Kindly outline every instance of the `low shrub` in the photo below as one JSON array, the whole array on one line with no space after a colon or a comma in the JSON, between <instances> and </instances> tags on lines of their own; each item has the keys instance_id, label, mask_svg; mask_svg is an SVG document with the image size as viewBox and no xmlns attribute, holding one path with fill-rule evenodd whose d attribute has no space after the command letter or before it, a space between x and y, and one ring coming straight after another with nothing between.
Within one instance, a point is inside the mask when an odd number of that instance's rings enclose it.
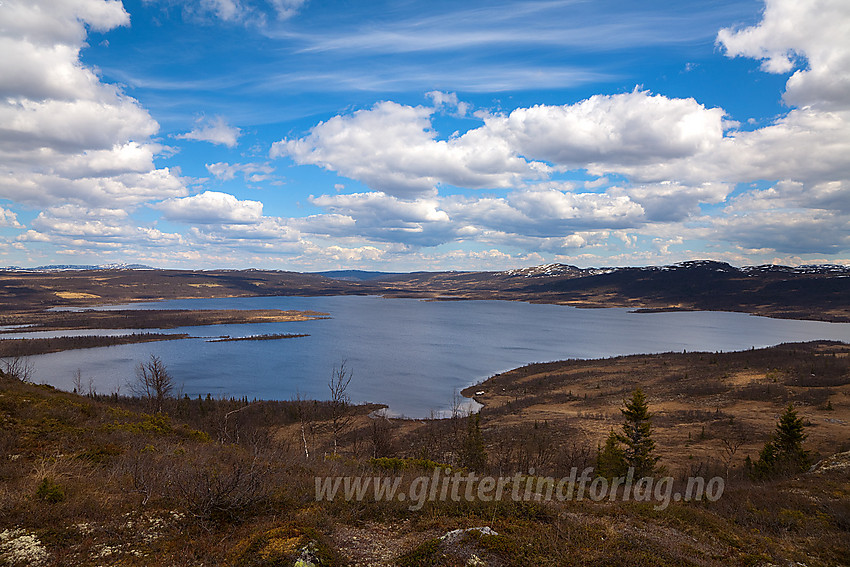
<instances>
[{"instance_id":1,"label":"low shrub","mask_svg":"<svg viewBox=\"0 0 850 567\"><path fill-rule=\"evenodd\" d=\"M35 495L40 500L53 504L63 501L66 497L64 488L50 478L44 478L37 488Z\"/></svg>"}]
</instances>

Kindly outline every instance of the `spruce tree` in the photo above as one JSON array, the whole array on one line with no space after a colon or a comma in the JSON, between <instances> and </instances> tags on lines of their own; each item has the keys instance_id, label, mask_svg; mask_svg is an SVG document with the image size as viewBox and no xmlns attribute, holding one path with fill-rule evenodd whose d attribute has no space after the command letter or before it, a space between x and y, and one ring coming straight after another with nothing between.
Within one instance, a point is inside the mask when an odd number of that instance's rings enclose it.
<instances>
[{"instance_id":1,"label":"spruce tree","mask_svg":"<svg viewBox=\"0 0 850 567\"><path fill-rule=\"evenodd\" d=\"M606 439L605 445L597 451L596 470L597 474L608 479L625 475L628 467L626 463L624 452L620 445L619 437L616 432L612 429Z\"/></svg>"},{"instance_id":2,"label":"spruce tree","mask_svg":"<svg viewBox=\"0 0 850 567\"><path fill-rule=\"evenodd\" d=\"M625 420L622 427L623 433L617 436L619 441L624 445L624 458L627 467L634 467L636 478L652 475L657 469L656 464L660 458L654 455L655 443L652 438L651 415L649 411L646 397L642 390L639 388L634 391L631 400L625 402L621 411Z\"/></svg>"},{"instance_id":3,"label":"spruce tree","mask_svg":"<svg viewBox=\"0 0 850 567\"><path fill-rule=\"evenodd\" d=\"M792 404L789 404L784 412L780 417L771 440L767 442L759 454L759 459L752 466L750 470L752 476L757 479L766 479L774 476L795 474L806 469L810 463L810 455L803 447L803 442L807 436L804 432L804 422L798 415Z\"/></svg>"}]
</instances>

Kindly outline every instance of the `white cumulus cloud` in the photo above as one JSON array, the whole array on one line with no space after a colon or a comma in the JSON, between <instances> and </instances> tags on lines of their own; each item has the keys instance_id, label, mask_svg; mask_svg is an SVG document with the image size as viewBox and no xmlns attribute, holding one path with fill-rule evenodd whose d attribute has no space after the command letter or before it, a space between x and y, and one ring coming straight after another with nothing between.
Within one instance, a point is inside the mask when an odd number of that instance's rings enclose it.
<instances>
[{"instance_id":1,"label":"white cumulus cloud","mask_svg":"<svg viewBox=\"0 0 850 567\"><path fill-rule=\"evenodd\" d=\"M757 25L740 29L724 28L717 34L717 42L724 47L728 56L743 56L762 60L762 70L773 73L794 73L786 83L785 101L796 106L814 105L847 109L850 105L850 16L850 4L845 0L766 0L763 18Z\"/></svg>"},{"instance_id":2,"label":"white cumulus cloud","mask_svg":"<svg viewBox=\"0 0 850 567\"><path fill-rule=\"evenodd\" d=\"M304 138L279 141L272 146L271 157L290 156L296 163L317 165L363 182L377 190L404 197L427 193L442 184L476 188L498 188L517 187L527 181L547 176L552 170L551 165L614 171L623 166L647 166L711 151L723 141L724 113L723 109L709 109L691 99L673 99L636 90L630 93L615 95L598 95L572 105L519 108L506 115L483 115L484 125L445 140L438 140L431 124L434 108L405 106L392 102L378 103L371 109L334 117L317 125ZM435 91L429 94L436 105L459 105L455 95Z\"/></svg>"},{"instance_id":3,"label":"white cumulus cloud","mask_svg":"<svg viewBox=\"0 0 850 567\"><path fill-rule=\"evenodd\" d=\"M478 188L487 187L513 187L526 178L536 178L549 169L543 164L531 163L516 155L506 141L477 130L446 140L438 140L431 126L433 108L408 106L388 101L378 103L370 109L357 111L350 115L339 115L317 125L303 138L275 142L270 153L271 157L290 156L297 164L314 164L368 184L371 188L393 195L404 197L428 194L441 184Z\"/></svg>"},{"instance_id":4,"label":"white cumulus cloud","mask_svg":"<svg viewBox=\"0 0 850 567\"><path fill-rule=\"evenodd\" d=\"M13 211L7 210L0 206L0 227L22 228L22 226L17 220L17 215Z\"/></svg>"},{"instance_id":5,"label":"white cumulus cloud","mask_svg":"<svg viewBox=\"0 0 850 567\"><path fill-rule=\"evenodd\" d=\"M16 238L21 242L46 242L61 246L67 246L81 253L97 250L121 250L129 246L143 245L153 247L175 246L184 243L182 235L163 232L153 227L140 225L122 209L92 208L69 204L45 208L32 222L32 229Z\"/></svg>"},{"instance_id":6,"label":"white cumulus cloud","mask_svg":"<svg viewBox=\"0 0 850 567\"><path fill-rule=\"evenodd\" d=\"M121 2L113 0L79 0L60 2L41 0L4 0L0 12L0 112L0 197L35 206L65 202L98 205L119 202L128 204L141 202L149 197L164 198L186 193L181 180L166 169L157 169L152 160L161 147L149 140L160 128L146 110L115 86L102 82L95 72L80 62L80 49L85 45L88 29L104 31L129 24L129 17Z\"/></svg>"},{"instance_id":7,"label":"white cumulus cloud","mask_svg":"<svg viewBox=\"0 0 850 567\"><path fill-rule=\"evenodd\" d=\"M441 196L404 199L378 192L313 197L310 202L328 212L291 221L303 232L338 237L355 236L378 241L414 246L434 246L458 240L515 242L522 241L524 245L534 248L572 246L589 241L591 232L640 227L646 220L643 207L623 194L572 193L553 184L510 192L506 198Z\"/></svg>"},{"instance_id":8,"label":"white cumulus cloud","mask_svg":"<svg viewBox=\"0 0 850 567\"><path fill-rule=\"evenodd\" d=\"M154 206L162 211L165 218L186 223L211 224L251 224L259 222L262 217L263 203L258 201L240 200L234 196L226 193L210 191L206 191L197 195L183 198L171 198Z\"/></svg>"},{"instance_id":9,"label":"white cumulus cloud","mask_svg":"<svg viewBox=\"0 0 850 567\"><path fill-rule=\"evenodd\" d=\"M616 169L617 165L650 163L697 154L714 148L722 140L724 110L717 108L709 109L692 99L673 99L636 90L630 93L615 95L596 95L576 104L559 106L538 105L528 108L518 108L506 116L494 116L487 119L484 129L492 135L507 141L515 152L534 160L542 160L571 167L582 167L596 163L603 164L606 169Z\"/></svg>"},{"instance_id":10,"label":"white cumulus cloud","mask_svg":"<svg viewBox=\"0 0 850 567\"><path fill-rule=\"evenodd\" d=\"M241 134L241 130L235 127L229 126L223 118L219 116L211 120L200 119L196 123L196 127L187 133L174 136L179 139L183 139L208 142L213 144L224 145L231 148L236 147L239 138Z\"/></svg>"}]
</instances>

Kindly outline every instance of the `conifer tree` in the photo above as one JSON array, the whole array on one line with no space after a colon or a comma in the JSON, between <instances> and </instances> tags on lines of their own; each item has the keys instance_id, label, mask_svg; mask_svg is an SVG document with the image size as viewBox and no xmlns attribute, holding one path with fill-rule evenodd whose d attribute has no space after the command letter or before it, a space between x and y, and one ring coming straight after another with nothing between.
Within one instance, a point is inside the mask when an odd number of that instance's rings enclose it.
<instances>
[{"instance_id":1,"label":"conifer tree","mask_svg":"<svg viewBox=\"0 0 850 567\"><path fill-rule=\"evenodd\" d=\"M789 404L784 412L780 417L772 438L765 445L759 455L759 459L749 467L751 476L759 480L781 475L791 475L806 469L810 463L810 455L803 447L803 442L807 436L804 432L804 422L798 415L792 404Z\"/></svg>"},{"instance_id":2,"label":"conifer tree","mask_svg":"<svg viewBox=\"0 0 850 567\"><path fill-rule=\"evenodd\" d=\"M597 451L596 470L597 474L608 479L625 475L628 467L625 458L625 454L620 445L619 437L616 432L612 429L606 439L605 445Z\"/></svg>"},{"instance_id":3,"label":"conifer tree","mask_svg":"<svg viewBox=\"0 0 850 567\"><path fill-rule=\"evenodd\" d=\"M627 467L634 467L636 478L652 475L657 469L656 465L659 459L654 453L655 443L652 437L652 430L651 423L652 415L649 411L646 396L639 387L634 392L631 399L625 403L621 411L624 417L624 421L621 434L617 436L619 441L624 444L624 458Z\"/></svg>"}]
</instances>

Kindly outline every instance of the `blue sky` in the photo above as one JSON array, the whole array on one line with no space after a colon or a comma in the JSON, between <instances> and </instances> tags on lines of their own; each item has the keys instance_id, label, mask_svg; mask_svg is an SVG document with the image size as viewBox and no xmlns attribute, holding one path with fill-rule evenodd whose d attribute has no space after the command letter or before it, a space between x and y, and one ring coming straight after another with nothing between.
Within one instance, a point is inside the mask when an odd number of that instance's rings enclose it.
<instances>
[{"instance_id":1,"label":"blue sky","mask_svg":"<svg viewBox=\"0 0 850 567\"><path fill-rule=\"evenodd\" d=\"M511 2L244 0L2 0L0 15L0 106L0 265L78 264L124 262L184 268L253 267L304 271L343 268L388 270L503 269L553 262L590 266L663 264L708 257L736 264L850 262L850 5L845 0L662 2L567 1Z\"/></svg>"}]
</instances>

